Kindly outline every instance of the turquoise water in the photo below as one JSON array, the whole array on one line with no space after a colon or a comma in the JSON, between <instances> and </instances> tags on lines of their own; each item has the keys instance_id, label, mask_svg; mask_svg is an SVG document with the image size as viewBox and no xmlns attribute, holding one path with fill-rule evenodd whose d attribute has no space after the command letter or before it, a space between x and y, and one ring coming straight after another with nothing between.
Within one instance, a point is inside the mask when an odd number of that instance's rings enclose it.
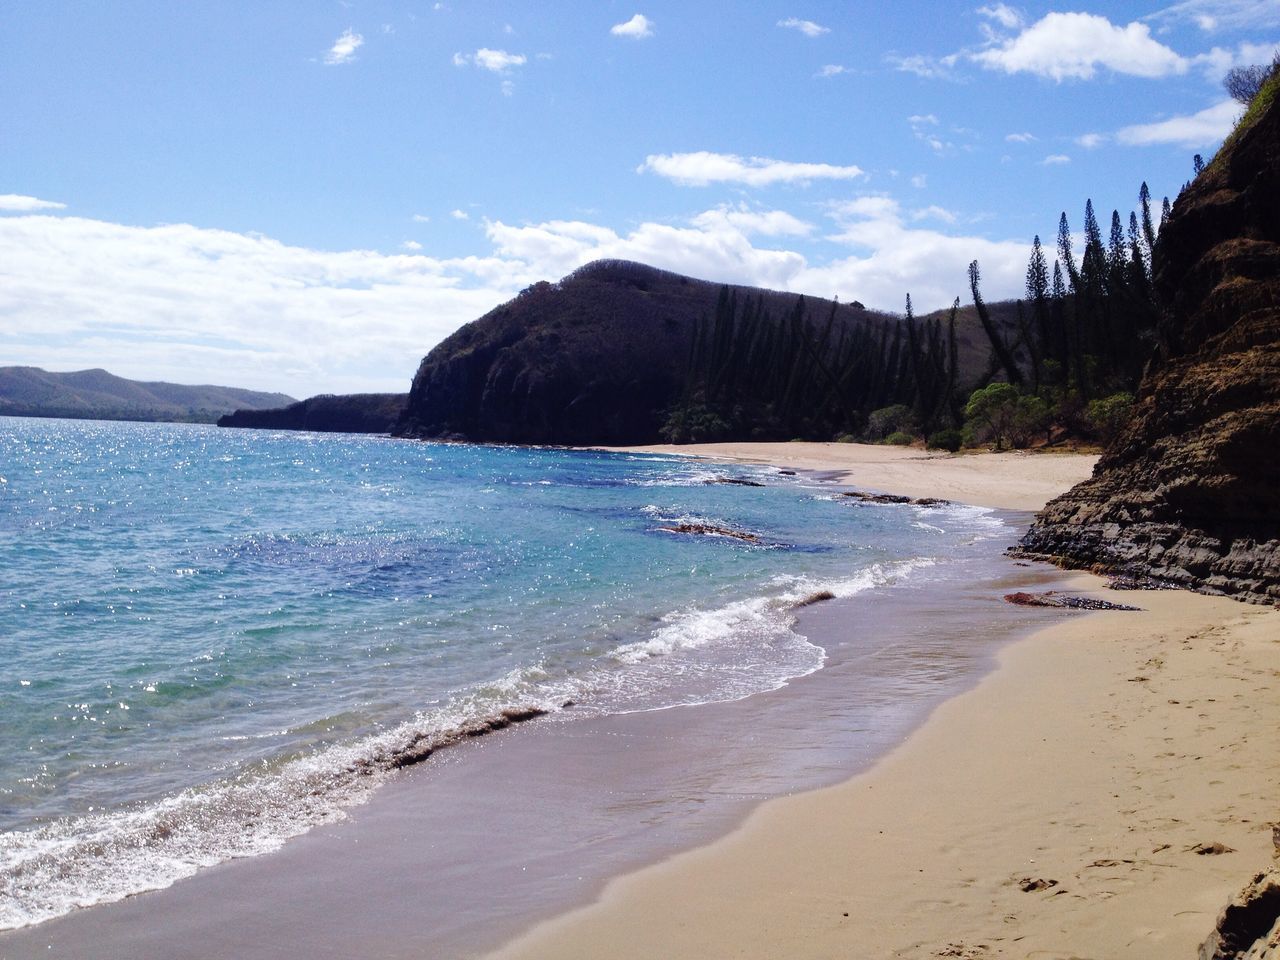
<instances>
[{"instance_id":1,"label":"turquoise water","mask_svg":"<svg viewBox=\"0 0 1280 960\"><path fill-rule=\"evenodd\" d=\"M430 444L351 436L219 430L202 426L0 418L0 930L171 883L206 865L270 850L311 826L338 818L402 764L474 731L506 710L535 707L563 718L742 698L822 668L824 651L792 631L793 603L819 589L847 596L906 577L927 578L966 542L1002 534L1004 525L984 510L855 504L819 484L762 467L718 467L677 458L556 450ZM754 533L760 542L665 532L677 522L711 523ZM763 487L707 483L725 476L758 481Z\"/></svg>"}]
</instances>

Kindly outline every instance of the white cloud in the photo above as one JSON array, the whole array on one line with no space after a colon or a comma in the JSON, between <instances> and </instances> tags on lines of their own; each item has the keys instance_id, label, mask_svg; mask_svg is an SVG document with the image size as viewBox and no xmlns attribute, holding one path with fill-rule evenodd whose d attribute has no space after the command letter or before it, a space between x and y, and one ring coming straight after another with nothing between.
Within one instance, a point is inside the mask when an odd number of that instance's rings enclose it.
<instances>
[{"instance_id":1,"label":"white cloud","mask_svg":"<svg viewBox=\"0 0 1280 960\"><path fill-rule=\"evenodd\" d=\"M1096 149L1108 139L1105 135L1097 133L1088 133L1075 138L1075 142L1082 147L1089 150Z\"/></svg>"},{"instance_id":2,"label":"white cloud","mask_svg":"<svg viewBox=\"0 0 1280 960\"><path fill-rule=\"evenodd\" d=\"M736 183L757 187L768 186L778 183L804 183L818 179L855 179L865 174L858 166L838 166L822 163L801 163L701 151L697 152L649 156L636 170L640 173L651 172L684 186L704 186L714 183Z\"/></svg>"},{"instance_id":3,"label":"white cloud","mask_svg":"<svg viewBox=\"0 0 1280 960\"><path fill-rule=\"evenodd\" d=\"M828 64L821 67L815 76L822 78L831 78L849 72L845 66L833 64Z\"/></svg>"},{"instance_id":4,"label":"white cloud","mask_svg":"<svg viewBox=\"0 0 1280 960\"><path fill-rule=\"evenodd\" d=\"M938 155L954 150L955 144L942 138L937 132L940 122L937 116L933 114L908 116L907 121L911 128L915 138L926 144Z\"/></svg>"},{"instance_id":5,"label":"white cloud","mask_svg":"<svg viewBox=\"0 0 1280 960\"><path fill-rule=\"evenodd\" d=\"M630 20L611 26L610 33L615 36L625 37L638 40L652 37L654 33L654 23L642 14L636 13Z\"/></svg>"},{"instance_id":6,"label":"white cloud","mask_svg":"<svg viewBox=\"0 0 1280 960\"><path fill-rule=\"evenodd\" d=\"M411 218L414 222L423 223L427 223L431 221L430 216L421 214L415 214Z\"/></svg>"},{"instance_id":7,"label":"white cloud","mask_svg":"<svg viewBox=\"0 0 1280 960\"><path fill-rule=\"evenodd\" d=\"M922 311L945 307L958 295L968 296L967 265L976 258L982 266L984 295L991 301L1020 295L1024 284L1029 245L1020 241L993 241L983 237L945 234L935 230L905 226L899 204L890 197L872 196L834 205L829 213L840 229L830 240L858 248L860 253L822 265L808 266L792 277L787 288L820 296L838 295L845 300L856 299L877 308L899 310L905 294L910 293L917 308Z\"/></svg>"},{"instance_id":8,"label":"white cloud","mask_svg":"<svg viewBox=\"0 0 1280 960\"><path fill-rule=\"evenodd\" d=\"M324 63L328 65L338 65L348 63L354 59L356 51L364 44L363 36L348 28L334 43L330 50L325 54Z\"/></svg>"},{"instance_id":9,"label":"white cloud","mask_svg":"<svg viewBox=\"0 0 1280 960\"><path fill-rule=\"evenodd\" d=\"M1229 70L1235 67L1244 66L1270 64L1280 50L1280 43L1242 43L1234 50L1215 47L1206 53L1195 56L1192 61L1201 68L1207 79L1214 82L1221 81Z\"/></svg>"},{"instance_id":10,"label":"white cloud","mask_svg":"<svg viewBox=\"0 0 1280 960\"><path fill-rule=\"evenodd\" d=\"M140 228L83 218L30 215L0 218L0 351L9 361L65 369L103 366L118 375L192 383L207 382L210 370L222 370L227 384L282 390L300 397L322 391L405 390L419 360L438 340L534 281L523 264L490 258L444 259L361 250L330 252L290 246L270 238L179 224Z\"/></svg>"},{"instance_id":11,"label":"white cloud","mask_svg":"<svg viewBox=\"0 0 1280 960\"><path fill-rule=\"evenodd\" d=\"M912 212L911 218L914 222L926 219L937 219L949 224L953 224L957 222L957 216L950 211L942 207L935 205L929 206Z\"/></svg>"},{"instance_id":12,"label":"white cloud","mask_svg":"<svg viewBox=\"0 0 1280 960\"><path fill-rule=\"evenodd\" d=\"M479 48L472 57L472 62L477 66L492 72L501 73L508 71L512 67L524 65L527 61L527 56L520 54L514 54L506 51L486 48Z\"/></svg>"},{"instance_id":13,"label":"white cloud","mask_svg":"<svg viewBox=\"0 0 1280 960\"><path fill-rule=\"evenodd\" d=\"M1071 158L1063 154L1052 154L1046 156L1040 163L1044 166L1065 165L1071 163Z\"/></svg>"},{"instance_id":14,"label":"white cloud","mask_svg":"<svg viewBox=\"0 0 1280 960\"><path fill-rule=\"evenodd\" d=\"M423 248L422 244L413 240L406 240L400 245L404 249L413 252L421 251Z\"/></svg>"},{"instance_id":15,"label":"white cloud","mask_svg":"<svg viewBox=\"0 0 1280 960\"><path fill-rule=\"evenodd\" d=\"M470 58L466 55L460 52L455 52L452 57L452 62L455 67L466 67L470 62Z\"/></svg>"},{"instance_id":16,"label":"white cloud","mask_svg":"<svg viewBox=\"0 0 1280 960\"><path fill-rule=\"evenodd\" d=\"M451 211L450 216L455 219L464 221L470 219L469 213L461 209L455 209Z\"/></svg>"},{"instance_id":17,"label":"white cloud","mask_svg":"<svg viewBox=\"0 0 1280 960\"><path fill-rule=\"evenodd\" d=\"M977 8L976 13L989 19L993 20L1006 29L1014 29L1022 25L1023 21L1022 15L1015 9L1001 2Z\"/></svg>"},{"instance_id":18,"label":"white cloud","mask_svg":"<svg viewBox=\"0 0 1280 960\"><path fill-rule=\"evenodd\" d=\"M12 194L0 195L0 211L13 212L32 212L46 210L58 210L67 208L65 203L43 200L35 197Z\"/></svg>"},{"instance_id":19,"label":"white cloud","mask_svg":"<svg viewBox=\"0 0 1280 960\"><path fill-rule=\"evenodd\" d=\"M781 210L756 211L740 204L736 207L725 206L696 215L691 222L700 228L711 228L723 224L731 226L746 235L781 236L806 236L813 232L815 226Z\"/></svg>"},{"instance_id":20,"label":"white cloud","mask_svg":"<svg viewBox=\"0 0 1280 960\"><path fill-rule=\"evenodd\" d=\"M912 186L918 189L923 189L927 187L927 175L923 174L918 174L911 177L910 181Z\"/></svg>"},{"instance_id":21,"label":"white cloud","mask_svg":"<svg viewBox=\"0 0 1280 960\"><path fill-rule=\"evenodd\" d=\"M1012 73L1027 72L1060 81L1068 78L1091 79L1099 66L1126 75L1152 78L1184 73L1188 69L1189 61L1151 37L1150 27L1136 21L1123 27L1115 25L1104 17L1087 13L1062 13L1052 12L1013 38L1001 41L996 46L971 54L971 58L985 67Z\"/></svg>"},{"instance_id":22,"label":"white cloud","mask_svg":"<svg viewBox=\"0 0 1280 960\"><path fill-rule=\"evenodd\" d=\"M1028 132L1023 132L1019 133L1011 133L1005 136L1004 141L1014 143L1027 143L1036 142L1037 138L1032 134Z\"/></svg>"},{"instance_id":23,"label":"white cloud","mask_svg":"<svg viewBox=\"0 0 1280 960\"><path fill-rule=\"evenodd\" d=\"M808 37L815 38L830 32L830 28L818 24L812 21L793 17L777 21L777 27L783 28L794 29Z\"/></svg>"},{"instance_id":24,"label":"white cloud","mask_svg":"<svg viewBox=\"0 0 1280 960\"><path fill-rule=\"evenodd\" d=\"M1123 144L1133 146L1145 146L1171 144L1190 149L1215 146L1230 133L1243 108L1232 100L1226 99L1193 115L1172 117L1163 121L1125 127L1116 132L1116 140Z\"/></svg>"}]
</instances>

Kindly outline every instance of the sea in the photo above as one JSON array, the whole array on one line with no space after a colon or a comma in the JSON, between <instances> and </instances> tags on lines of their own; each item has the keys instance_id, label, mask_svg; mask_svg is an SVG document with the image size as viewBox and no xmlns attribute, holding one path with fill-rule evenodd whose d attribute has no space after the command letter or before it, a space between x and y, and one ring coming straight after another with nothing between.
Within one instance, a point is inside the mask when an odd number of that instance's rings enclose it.
<instances>
[{"instance_id":1,"label":"sea","mask_svg":"<svg viewBox=\"0 0 1280 960\"><path fill-rule=\"evenodd\" d=\"M747 699L824 670L829 651L794 628L806 600L859 597L902 585L960 578L974 544L1012 539L1009 520L987 509L958 505L879 504L856 501L822 478L760 466L714 464L682 457L562 449L432 443L350 435L217 429L211 426L0 418L0 931L160 888L223 861L269 853L309 829L342 820L407 766L435 762L433 754L528 717L563 723ZM902 694L926 696L932 678Z\"/></svg>"}]
</instances>

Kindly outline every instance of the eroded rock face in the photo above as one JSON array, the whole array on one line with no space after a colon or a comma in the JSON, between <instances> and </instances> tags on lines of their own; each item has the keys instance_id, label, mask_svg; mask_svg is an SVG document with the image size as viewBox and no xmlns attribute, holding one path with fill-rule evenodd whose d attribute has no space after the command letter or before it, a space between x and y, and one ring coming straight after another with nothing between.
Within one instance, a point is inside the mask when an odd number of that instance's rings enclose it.
<instances>
[{"instance_id":1,"label":"eroded rock face","mask_svg":"<svg viewBox=\"0 0 1280 960\"><path fill-rule=\"evenodd\" d=\"M1201 947L1200 960L1280 960L1280 870L1274 867L1258 875L1223 909L1213 932Z\"/></svg>"},{"instance_id":2,"label":"eroded rock face","mask_svg":"<svg viewBox=\"0 0 1280 960\"><path fill-rule=\"evenodd\" d=\"M1203 592L1225 594L1256 602L1280 603L1280 101L1274 101L1247 129L1242 127L1178 201L1159 239L1154 267L1157 289L1167 310L1161 327L1161 359L1141 384L1133 422L1105 451L1092 478L1047 505L1022 542L1024 552L1077 566L1094 566L1152 576Z\"/></svg>"}]
</instances>

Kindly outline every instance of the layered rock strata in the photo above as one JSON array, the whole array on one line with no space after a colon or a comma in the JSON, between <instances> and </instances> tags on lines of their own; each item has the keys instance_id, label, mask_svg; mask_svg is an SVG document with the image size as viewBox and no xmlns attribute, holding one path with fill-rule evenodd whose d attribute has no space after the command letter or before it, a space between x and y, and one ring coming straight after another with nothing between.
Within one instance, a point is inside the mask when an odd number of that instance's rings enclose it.
<instances>
[{"instance_id":1,"label":"layered rock strata","mask_svg":"<svg viewBox=\"0 0 1280 960\"><path fill-rule=\"evenodd\" d=\"M1039 515L1021 545L1022 552L1072 566L1095 567L1154 577L1203 592L1225 594L1256 602L1280 603L1280 102L1257 102L1213 161L1179 197L1156 245L1154 268L1157 291L1166 310L1160 329L1160 356L1141 384L1133 421L1103 453L1092 478L1050 503Z\"/></svg>"}]
</instances>

